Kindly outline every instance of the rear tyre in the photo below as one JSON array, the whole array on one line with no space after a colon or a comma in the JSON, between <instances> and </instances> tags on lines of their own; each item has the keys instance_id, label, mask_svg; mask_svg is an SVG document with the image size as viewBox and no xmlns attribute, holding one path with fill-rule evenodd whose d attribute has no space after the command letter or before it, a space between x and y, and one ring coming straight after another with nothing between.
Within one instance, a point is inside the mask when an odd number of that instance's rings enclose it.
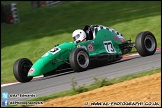
<instances>
[{"instance_id":1,"label":"rear tyre","mask_svg":"<svg viewBox=\"0 0 162 108\"><path fill-rule=\"evenodd\" d=\"M34 77L29 77L27 76L30 69L33 64L32 63L29 59L25 58L21 58L17 60L16 61L14 64L13 69L13 73L15 77L18 81L23 83L31 81L33 78Z\"/></svg>"},{"instance_id":2,"label":"rear tyre","mask_svg":"<svg viewBox=\"0 0 162 108\"><path fill-rule=\"evenodd\" d=\"M135 43L135 46L138 52L141 56L146 56L153 55L155 52L157 47L157 43L155 38L153 34L151 32L147 31L143 32L141 32L137 35Z\"/></svg>"},{"instance_id":3,"label":"rear tyre","mask_svg":"<svg viewBox=\"0 0 162 108\"><path fill-rule=\"evenodd\" d=\"M69 62L72 69L76 72L86 71L87 70L89 66L89 60L90 62L89 57L89 55L85 49L81 48L77 48L75 49L70 53Z\"/></svg>"}]
</instances>

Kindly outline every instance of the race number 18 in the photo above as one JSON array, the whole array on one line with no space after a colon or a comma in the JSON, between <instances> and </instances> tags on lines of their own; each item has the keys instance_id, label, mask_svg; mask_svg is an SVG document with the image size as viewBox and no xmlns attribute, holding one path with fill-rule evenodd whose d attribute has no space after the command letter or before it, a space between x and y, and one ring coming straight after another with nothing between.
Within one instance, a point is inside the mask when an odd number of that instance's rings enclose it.
<instances>
[{"instance_id":1,"label":"race number 18","mask_svg":"<svg viewBox=\"0 0 162 108\"><path fill-rule=\"evenodd\" d=\"M107 52L110 53L115 53L116 52L113 46L112 41L104 41L103 44L104 42L104 46Z\"/></svg>"}]
</instances>

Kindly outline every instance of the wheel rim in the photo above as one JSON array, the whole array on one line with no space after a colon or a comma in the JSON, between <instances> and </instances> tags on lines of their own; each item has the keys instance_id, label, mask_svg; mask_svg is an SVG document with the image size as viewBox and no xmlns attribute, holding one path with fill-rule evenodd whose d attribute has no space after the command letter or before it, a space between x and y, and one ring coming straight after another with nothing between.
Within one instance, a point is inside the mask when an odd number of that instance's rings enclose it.
<instances>
[{"instance_id":1,"label":"wheel rim","mask_svg":"<svg viewBox=\"0 0 162 108\"><path fill-rule=\"evenodd\" d=\"M87 54L83 51L82 51L78 53L77 57L77 61L80 67L85 68L88 66L89 62L89 58Z\"/></svg>"},{"instance_id":2,"label":"wheel rim","mask_svg":"<svg viewBox=\"0 0 162 108\"><path fill-rule=\"evenodd\" d=\"M28 62L23 62L21 66L22 71L22 75L25 77L27 77L28 71L30 70L31 64Z\"/></svg>"},{"instance_id":3,"label":"wheel rim","mask_svg":"<svg viewBox=\"0 0 162 108\"><path fill-rule=\"evenodd\" d=\"M155 42L154 38L150 35L148 35L146 36L144 41L146 49L149 51L153 51L155 48Z\"/></svg>"}]
</instances>

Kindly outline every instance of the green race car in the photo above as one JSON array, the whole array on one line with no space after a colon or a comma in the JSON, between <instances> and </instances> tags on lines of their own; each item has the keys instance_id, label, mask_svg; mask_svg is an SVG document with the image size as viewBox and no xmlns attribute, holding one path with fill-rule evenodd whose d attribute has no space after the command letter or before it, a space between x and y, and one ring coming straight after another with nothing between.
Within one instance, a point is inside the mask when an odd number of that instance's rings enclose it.
<instances>
[{"instance_id":1,"label":"green race car","mask_svg":"<svg viewBox=\"0 0 162 108\"><path fill-rule=\"evenodd\" d=\"M90 26L88 25L84 27L83 31L85 31L86 37L86 41L78 41L78 39L82 36L78 34L73 37L74 38L74 42L65 42L56 46L47 52L41 57L33 64L32 63L28 58L21 58L17 60L14 64L13 68L13 72L16 79L20 82L27 82L31 81L33 77L42 75L46 76L51 75L57 70L63 68L67 65L75 71L75 72L86 71L91 63L91 60L95 59L106 62L113 62L122 59L122 55L129 53L132 49L134 47L135 47L138 53L142 56L147 56L152 55L155 53L157 45L156 40L154 36L151 32L147 31L141 32L137 35L135 42L132 43L131 40L126 40L121 33L111 28L105 26L99 25L92 25Z\"/></svg>"}]
</instances>

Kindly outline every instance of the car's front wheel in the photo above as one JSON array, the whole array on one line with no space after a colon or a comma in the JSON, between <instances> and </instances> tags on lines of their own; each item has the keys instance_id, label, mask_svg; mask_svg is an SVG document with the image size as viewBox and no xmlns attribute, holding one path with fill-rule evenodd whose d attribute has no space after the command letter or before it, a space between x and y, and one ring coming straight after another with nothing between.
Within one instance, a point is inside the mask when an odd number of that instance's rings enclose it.
<instances>
[{"instance_id":1,"label":"car's front wheel","mask_svg":"<svg viewBox=\"0 0 162 108\"><path fill-rule=\"evenodd\" d=\"M137 35L135 43L135 47L136 47L138 53L142 56L146 56L153 55L155 52L157 47L157 43L155 38L153 34L150 32L148 31L144 31L146 32L141 32Z\"/></svg>"},{"instance_id":2,"label":"car's front wheel","mask_svg":"<svg viewBox=\"0 0 162 108\"><path fill-rule=\"evenodd\" d=\"M20 82L22 82L22 83L31 81L33 78L34 77L29 77L27 76L30 69L33 64L32 63L29 59L25 58L21 58L17 60L16 61L13 66L13 73L16 79Z\"/></svg>"},{"instance_id":3,"label":"car's front wheel","mask_svg":"<svg viewBox=\"0 0 162 108\"><path fill-rule=\"evenodd\" d=\"M70 53L69 62L71 67L75 72L79 72L87 70L89 66L89 60L90 62L89 57L89 55L85 49L81 48L77 48L75 49Z\"/></svg>"}]
</instances>

